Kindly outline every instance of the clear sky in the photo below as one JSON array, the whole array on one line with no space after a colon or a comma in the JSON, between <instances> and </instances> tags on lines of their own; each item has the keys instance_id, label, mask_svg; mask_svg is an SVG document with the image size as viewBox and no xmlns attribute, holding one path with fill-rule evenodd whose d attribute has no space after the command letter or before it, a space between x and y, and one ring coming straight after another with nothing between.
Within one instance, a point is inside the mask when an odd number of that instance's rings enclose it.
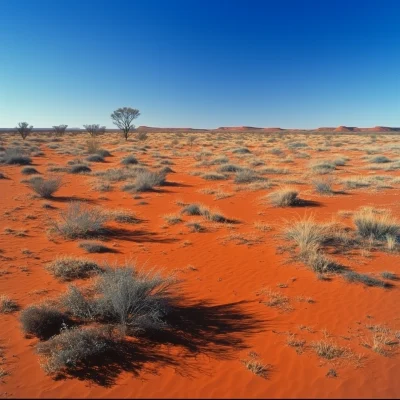
<instances>
[{"instance_id":1,"label":"clear sky","mask_svg":"<svg viewBox=\"0 0 400 400\"><path fill-rule=\"evenodd\" d=\"M291 128L314 128L322 126L400 126L400 1L380 0L263 0L166 0L162 1L78 0L0 0L0 127L14 127L19 121L26 121L39 128L65 123L74 128L83 124L97 123L113 127L109 116L114 109L124 106L138 108L142 114L136 121L136 125L210 128L242 125Z\"/></svg>"}]
</instances>

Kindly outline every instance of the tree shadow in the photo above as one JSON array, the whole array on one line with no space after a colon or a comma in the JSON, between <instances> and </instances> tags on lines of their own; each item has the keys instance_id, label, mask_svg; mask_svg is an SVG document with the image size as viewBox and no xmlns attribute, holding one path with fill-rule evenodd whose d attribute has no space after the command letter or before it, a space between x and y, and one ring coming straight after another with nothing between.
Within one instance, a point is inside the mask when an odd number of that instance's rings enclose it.
<instances>
[{"instance_id":1,"label":"tree shadow","mask_svg":"<svg viewBox=\"0 0 400 400\"><path fill-rule=\"evenodd\" d=\"M201 354L214 358L226 360L234 358L237 351L249 348L245 341L252 334L262 332L265 327L265 321L256 318L253 313L243 312L242 307L251 302L245 301L219 305L215 305L205 301L193 301L186 299L181 299L172 305L166 321L168 328L162 331L151 332L137 338L128 338L118 342L112 342L107 352L71 368L56 376L56 379L76 378L92 382L107 387L114 385L119 375L123 372L130 372L137 378L145 373L158 374L159 369L165 367L173 367L178 374L189 377L194 377L196 373L209 373L198 365L196 357Z\"/></svg>"}]
</instances>

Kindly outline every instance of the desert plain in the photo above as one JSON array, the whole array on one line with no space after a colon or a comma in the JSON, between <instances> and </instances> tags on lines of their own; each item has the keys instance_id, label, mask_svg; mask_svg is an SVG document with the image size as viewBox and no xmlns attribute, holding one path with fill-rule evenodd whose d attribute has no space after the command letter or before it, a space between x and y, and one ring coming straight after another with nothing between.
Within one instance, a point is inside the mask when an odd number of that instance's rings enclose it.
<instances>
[{"instance_id":1,"label":"desert plain","mask_svg":"<svg viewBox=\"0 0 400 400\"><path fill-rule=\"evenodd\" d=\"M171 398L230 397L273 398L398 397L400 392L399 367L400 335L399 295L400 177L400 135L386 132L251 132L227 129L216 132L150 132L132 135L127 142L115 131L93 138L83 133L33 133L23 140L14 133L2 133L0 137L0 392L2 397L71 398ZM123 314L114 312L123 300L114 294L118 286L129 292L132 282L138 285L142 301L137 308Z\"/></svg>"}]
</instances>

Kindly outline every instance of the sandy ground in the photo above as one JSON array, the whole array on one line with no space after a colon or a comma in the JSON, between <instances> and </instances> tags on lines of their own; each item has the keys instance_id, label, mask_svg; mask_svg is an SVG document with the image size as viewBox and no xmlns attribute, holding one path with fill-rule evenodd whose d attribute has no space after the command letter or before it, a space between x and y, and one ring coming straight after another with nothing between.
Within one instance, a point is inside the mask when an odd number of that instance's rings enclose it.
<instances>
[{"instance_id":1,"label":"sandy ground","mask_svg":"<svg viewBox=\"0 0 400 400\"><path fill-rule=\"evenodd\" d=\"M38 198L22 180L30 178L21 174L22 166L0 165L0 170L8 179L0 179L0 292L9 296L22 308L59 296L67 289L68 283L58 281L45 270L44 265L60 255L83 256L97 261L123 264L128 260L143 268L161 268L165 273L174 272L181 281L178 295L182 297L183 313L190 323L180 339L162 342L139 341L132 355L111 365L99 366L94 373L59 379L45 374L34 349L38 339L24 337L19 320L20 311L0 315L1 346L3 354L0 392L3 397L80 398L96 397L149 398L222 397L281 398L312 397L398 398L400 394L398 343L400 328L398 281L393 281L390 289L348 282L337 273L323 281L301 262L293 260L281 247L289 243L281 236L284 228L305 215L313 214L316 220L326 222L334 219L354 230L352 218L339 213L344 210L354 212L363 206L390 209L395 217L400 213L398 170L373 170L372 165L384 168L400 159L400 136L356 136L288 135L282 137L267 135L223 134L219 140L200 133L191 146L185 136L170 134L153 134L144 142L132 139L126 143L116 135L101 138L101 147L112 153L103 163L88 163L93 173L86 174L61 173L64 185L49 201ZM73 199L106 209L127 209L140 220L136 224L111 223L112 233L103 240L115 253L89 254L77 246L80 240L68 240L48 234L48 226ZM125 155L134 155L140 163L153 170L163 167L159 162L168 159L174 172L167 175L168 184L150 192L134 194L120 190L126 182L112 183L112 191L100 192L92 185L99 180L92 174L103 169L122 168L120 161ZM52 164L63 166L75 158L85 158L86 137L69 135L59 140L42 134L27 138L25 146L38 146L43 155L33 156L32 166L45 176ZM381 272L390 271L400 276L399 251L375 250L366 246L361 250L331 255L351 270L379 277ZM215 172L221 165L197 165L203 161L227 155L230 163L251 168L256 172L268 167L288 169L285 174L261 174L271 182L271 187L234 183L234 173L223 180L206 180L195 171ZM335 194L326 197L316 193L311 182L317 175L312 172L308 164L319 159L330 160L344 155L350 159L328 175L335 178ZM200 216L181 216L182 222L170 226L163 217L168 213L179 214L183 203L201 203L238 223L218 223L206 221ZM264 197L286 183L296 187L300 198L309 202L300 207L272 207ZM339 181L347 176L383 176L382 184L345 191ZM324 340L347 349L345 356L328 360L315 354L313 343ZM386 327L393 339L384 354L365 344L372 342L374 326ZM285 296L287 308L266 305L266 288ZM241 361L251 359L251 351L267 371L264 377L252 373ZM386 156L394 162L384 164L370 164L367 149ZM23 144L19 138L4 135L1 145L5 148ZM191 232L186 223L198 221L206 230L202 232ZM206 194L201 190L210 188L221 190L226 197ZM235 154L231 150L245 146L251 153ZM289 148L295 142L304 143L306 147ZM261 160L265 165L250 166L254 160ZM326 376L329 370L336 370L337 377ZM269 152L277 147L283 151L278 155ZM43 208L43 203L50 203L54 208Z\"/></svg>"}]
</instances>

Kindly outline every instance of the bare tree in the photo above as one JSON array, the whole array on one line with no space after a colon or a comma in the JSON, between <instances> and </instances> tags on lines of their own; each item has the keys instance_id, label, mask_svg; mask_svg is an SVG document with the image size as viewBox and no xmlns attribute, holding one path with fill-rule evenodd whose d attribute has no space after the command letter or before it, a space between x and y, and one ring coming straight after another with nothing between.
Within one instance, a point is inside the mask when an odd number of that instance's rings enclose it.
<instances>
[{"instance_id":1,"label":"bare tree","mask_svg":"<svg viewBox=\"0 0 400 400\"><path fill-rule=\"evenodd\" d=\"M56 134L56 135L60 136L65 133L66 129L69 126L67 125L61 124L63 125L53 126L54 131Z\"/></svg>"},{"instance_id":2,"label":"bare tree","mask_svg":"<svg viewBox=\"0 0 400 400\"><path fill-rule=\"evenodd\" d=\"M31 132L33 128L33 126L28 126L30 125L26 122L20 122L16 128L17 131L21 136L24 141L26 138Z\"/></svg>"},{"instance_id":3,"label":"bare tree","mask_svg":"<svg viewBox=\"0 0 400 400\"><path fill-rule=\"evenodd\" d=\"M136 127L131 122L139 116L140 116L140 112L138 109L134 109L129 107L123 107L116 110L111 114L111 118L116 126L123 131L123 136L127 141L130 131Z\"/></svg>"},{"instance_id":4,"label":"bare tree","mask_svg":"<svg viewBox=\"0 0 400 400\"><path fill-rule=\"evenodd\" d=\"M88 125L83 125L86 130L90 135L90 136L94 137L103 133L105 133L106 128L105 126L101 126L98 124L92 124Z\"/></svg>"}]
</instances>

